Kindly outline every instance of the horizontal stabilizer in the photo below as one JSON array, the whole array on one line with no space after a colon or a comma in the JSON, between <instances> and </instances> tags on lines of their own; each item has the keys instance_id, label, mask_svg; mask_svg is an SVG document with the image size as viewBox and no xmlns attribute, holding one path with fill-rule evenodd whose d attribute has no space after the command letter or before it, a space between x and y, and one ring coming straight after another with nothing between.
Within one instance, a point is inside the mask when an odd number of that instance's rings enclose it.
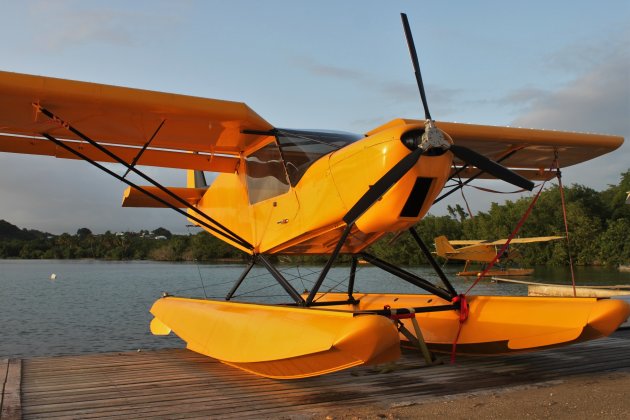
<instances>
[{"instance_id":1,"label":"horizontal stabilizer","mask_svg":"<svg viewBox=\"0 0 630 420\"><path fill-rule=\"evenodd\" d=\"M167 206L142 192L129 186L124 192L123 196L122 207L139 207L162 208L166 208ZM188 203L193 206L197 204L207 190L206 188L195 188L173 187L168 187L168 190ZM185 209L184 205L157 187L147 186L140 187L145 190L176 207Z\"/></svg>"},{"instance_id":2,"label":"horizontal stabilizer","mask_svg":"<svg viewBox=\"0 0 630 420\"><path fill-rule=\"evenodd\" d=\"M481 244L487 242L484 240L449 240L450 245L455 246L465 246Z\"/></svg>"}]
</instances>

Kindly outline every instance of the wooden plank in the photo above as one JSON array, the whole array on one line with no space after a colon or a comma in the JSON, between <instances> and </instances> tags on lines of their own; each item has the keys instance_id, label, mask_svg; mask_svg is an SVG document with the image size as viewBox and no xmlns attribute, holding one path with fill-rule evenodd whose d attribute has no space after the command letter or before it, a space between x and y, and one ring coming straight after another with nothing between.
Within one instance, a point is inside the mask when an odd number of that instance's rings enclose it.
<instances>
[{"instance_id":1,"label":"wooden plank","mask_svg":"<svg viewBox=\"0 0 630 420\"><path fill-rule=\"evenodd\" d=\"M197 403L202 399L207 397L216 404L221 404L224 408L233 404L242 405L242 401L235 399L234 394L230 392L226 394L222 387L219 393L214 391L210 384L205 384L203 389L200 387L192 393L187 390L182 390L174 388L169 391L168 387L164 388L165 393L159 393L157 389L152 389L144 395L135 394L126 398L125 403L129 405L158 403L166 406L175 404L179 406L183 404L187 405ZM242 388L238 392L240 399L250 400L255 399L259 402L265 400L272 401L276 399L278 392L282 392L283 398L301 398L308 394L308 390L305 391L302 387L296 388L286 387L276 381L267 380L276 389L258 390L255 392L248 392ZM91 401L68 404L68 401L64 401L64 405L67 409L70 406L78 409L88 406L92 407L101 406L111 410L112 405L118 403L115 401L108 401L108 395L97 402ZM44 412L50 409L54 409L57 404L53 403L44 407L40 406L32 407L36 412ZM354 386L351 384L346 384L350 388ZM344 392L341 388L340 392Z\"/></svg>"},{"instance_id":2,"label":"wooden plank","mask_svg":"<svg viewBox=\"0 0 630 420\"><path fill-rule=\"evenodd\" d=\"M165 406L173 405L171 401L167 400L170 398L173 399L169 392L165 402L163 395L158 398L160 404L162 404ZM204 395L201 393L197 395L193 395L193 399L189 402L191 403L199 403L199 397ZM233 393L232 398L233 399L234 395L240 395L244 399L249 401L249 395L243 395L242 392L238 394ZM285 382L281 382L265 380L265 381L273 383L277 385L283 384ZM215 398L214 399L215 404L222 403ZM81 414L82 417L87 413L83 410ZM241 401L236 402L240 405L242 405ZM134 409L134 415L138 414ZM181 404L177 404L178 407L181 407ZM355 385L347 384L350 386L354 386ZM302 389L301 386L298 390ZM343 393L343 390L339 391ZM187 407L190 404L186 404ZM162 412L164 409L162 407ZM260 398L257 400L260 401ZM187 400L186 403L189 403ZM271 398L274 399L275 397ZM234 403L234 401L231 402Z\"/></svg>"},{"instance_id":3,"label":"wooden plank","mask_svg":"<svg viewBox=\"0 0 630 420\"><path fill-rule=\"evenodd\" d=\"M0 413L1 413L4 397L4 391L8 370L8 364L9 360L7 359L1 359L0 362Z\"/></svg>"},{"instance_id":4,"label":"wooden plank","mask_svg":"<svg viewBox=\"0 0 630 420\"><path fill-rule=\"evenodd\" d=\"M7 420L18 420L22 418L21 394L21 387L22 365L20 359L9 359L7 365L6 379L4 383L3 391L2 404L0 414L0 419Z\"/></svg>"},{"instance_id":5,"label":"wooden plank","mask_svg":"<svg viewBox=\"0 0 630 420\"><path fill-rule=\"evenodd\" d=\"M445 364L426 368L416 353L405 352L393 369L360 367L319 377L288 381L280 381L257 377L186 350L169 350L29 359L24 362L22 404L24 418L68 418L125 417L144 418L233 417L248 418L303 415L339 405L350 407L368 403L390 404L394 402L434 398L440 396L551 380L570 376L610 370L630 370L630 361L625 356L630 349L630 333L615 337L537 353L519 354L496 357L459 357L456 365Z\"/></svg>"}]
</instances>

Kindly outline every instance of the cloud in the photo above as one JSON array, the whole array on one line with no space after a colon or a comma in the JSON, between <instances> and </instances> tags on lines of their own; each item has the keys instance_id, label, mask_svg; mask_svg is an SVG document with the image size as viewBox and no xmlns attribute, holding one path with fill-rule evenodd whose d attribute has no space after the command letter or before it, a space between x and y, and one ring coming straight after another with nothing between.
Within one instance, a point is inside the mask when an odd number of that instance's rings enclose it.
<instances>
[{"instance_id":1,"label":"cloud","mask_svg":"<svg viewBox=\"0 0 630 420\"><path fill-rule=\"evenodd\" d=\"M563 170L563 183L568 184L579 184L600 190L619 183L621 173L630 169L630 38L622 35L621 40L607 39L600 43L574 44L544 58L549 66L572 76L567 83L555 90L547 90L531 85L514 90L498 100L486 100L484 105L510 107L518 113L510 125L515 126L608 134L624 136L626 141L619 149L606 155ZM474 213L488 210L490 201L502 202L506 197L499 195L492 196L477 194L466 188L465 193ZM446 214L446 206L461 203L461 194L455 194L432 208L432 214ZM498 190L510 190L510 187L496 182L481 180L476 185ZM508 196L513 201L520 196Z\"/></svg>"},{"instance_id":2,"label":"cloud","mask_svg":"<svg viewBox=\"0 0 630 420\"><path fill-rule=\"evenodd\" d=\"M591 39L577 41L570 44L561 49L545 55L542 60L549 69L576 74L584 73L598 67L605 62L617 60L621 56L626 55L627 60L627 51L630 50L630 29L624 27L610 32L595 40Z\"/></svg>"},{"instance_id":3,"label":"cloud","mask_svg":"<svg viewBox=\"0 0 630 420\"><path fill-rule=\"evenodd\" d=\"M347 81L364 81L368 78L365 73L350 69L318 63L306 57L295 57L293 60L296 65L306 70L315 75L334 78Z\"/></svg>"},{"instance_id":4,"label":"cloud","mask_svg":"<svg viewBox=\"0 0 630 420\"><path fill-rule=\"evenodd\" d=\"M60 51L71 47L93 43L101 43L119 46L133 44L133 37L128 29L131 18L138 18L131 14L102 9L94 10L85 9L80 3L72 1L60 1L54 2L38 1L31 4L29 11L32 20L41 22L43 28L42 32L46 33L45 37L39 38L46 50L53 51Z\"/></svg>"},{"instance_id":5,"label":"cloud","mask_svg":"<svg viewBox=\"0 0 630 420\"><path fill-rule=\"evenodd\" d=\"M540 89L533 88L516 91L502 99L513 104L520 100L528 101L529 107L513 123L518 124L539 126L543 128L551 128L626 135L630 134L630 28L620 31L612 32L603 39L597 41L574 43L552 54L547 54L544 60L550 68L556 68L564 73L573 74L573 79L557 90L546 92Z\"/></svg>"},{"instance_id":6,"label":"cloud","mask_svg":"<svg viewBox=\"0 0 630 420\"><path fill-rule=\"evenodd\" d=\"M170 6L156 2L150 10L133 11L130 7L120 11L106 3L99 3L95 6L86 2L71 0L60 0L52 2L44 0L33 2L28 9L29 21L37 22L38 30L31 42L48 52L59 52L82 46L108 45L118 47L124 46L129 47L164 34L173 35L173 29L182 24L181 14L186 12L187 7L179 7L174 14L172 10L167 10ZM155 26L163 27L163 31L155 32ZM183 2L182 6L186 6L187 2Z\"/></svg>"},{"instance_id":7,"label":"cloud","mask_svg":"<svg viewBox=\"0 0 630 420\"><path fill-rule=\"evenodd\" d=\"M529 109L513 122L518 125L584 131L591 132L596 131L613 134L626 134L630 132L630 53L604 63L555 92L544 94L532 101Z\"/></svg>"},{"instance_id":8,"label":"cloud","mask_svg":"<svg viewBox=\"0 0 630 420\"><path fill-rule=\"evenodd\" d=\"M514 90L498 100L498 105L507 105L523 107L529 105L533 102L542 98L547 97L550 93L542 89L534 87L526 87L520 89Z\"/></svg>"},{"instance_id":9,"label":"cloud","mask_svg":"<svg viewBox=\"0 0 630 420\"><path fill-rule=\"evenodd\" d=\"M570 169L571 181L599 189L609 184L618 184L620 173L630 168L630 144L627 140L630 136L630 48L620 50L616 49L606 55L608 58L556 91L541 94L538 98L531 100L528 108L517 118L513 121L513 125L518 126L620 135L626 137L626 143L617 151Z\"/></svg>"},{"instance_id":10,"label":"cloud","mask_svg":"<svg viewBox=\"0 0 630 420\"><path fill-rule=\"evenodd\" d=\"M416 113L418 119L423 117L418 89L411 76L407 82L392 80L386 80L363 71L319 63L309 58L303 57L298 57L293 59L294 64L312 74L319 77L334 79L344 82L355 84L364 92L379 96L378 103L389 105L394 104L398 106L389 108L393 111L390 116L383 115L383 108L379 109L379 116L363 118L354 122L355 125L364 127L367 122L371 127L374 122L383 123L383 119L400 117L400 110L405 109ZM456 102L456 98L461 95L462 89L447 88L425 84L430 103L430 109L441 115L448 114Z\"/></svg>"}]
</instances>

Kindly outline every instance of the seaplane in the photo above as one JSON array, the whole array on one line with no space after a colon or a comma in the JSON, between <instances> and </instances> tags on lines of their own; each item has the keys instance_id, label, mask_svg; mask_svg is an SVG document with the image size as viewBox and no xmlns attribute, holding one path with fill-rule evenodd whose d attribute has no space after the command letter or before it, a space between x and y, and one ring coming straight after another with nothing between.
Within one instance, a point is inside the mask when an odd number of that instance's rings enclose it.
<instances>
[{"instance_id":1,"label":"seaplane","mask_svg":"<svg viewBox=\"0 0 630 420\"><path fill-rule=\"evenodd\" d=\"M243 103L6 72L0 73L0 151L83 160L128 185L121 205L128 207L167 207L179 213L189 221L249 255L249 262L223 300L163 295L152 306L151 332L159 336L173 332L186 342L187 348L257 375L283 379L310 377L365 364L380 364L398 359L402 344L424 341L429 350L473 354L495 354L535 350L603 337L613 332L630 315L630 304L609 299L485 296L457 292L414 227L428 212L449 179L497 178L531 191L535 181L554 177L553 165L558 159L567 167L615 150L624 140L617 136L442 122L431 117L408 19L403 13L402 20L425 115L423 119L396 119L360 134L282 128L272 125ZM369 253L368 247L389 233L409 233L437 273L439 280L431 281ZM277 304L240 302L233 298L254 266L264 267L286 293L286 302ZM276 256L324 254L327 259L309 291L299 291L273 261ZM417 293L360 293L355 290L355 275L359 258L416 288ZM139 169L143 166L186 169L186 187L166 187ZM328 294L321 286L342 253L348 260L348 287ZM116 163L148 184L142 186L103 163ZM205 172L218 173L209 186Z\"/></svg>"},{"instance_id":2,"label":"seaplane","mask_svg":"<svg viewBox=\"0 0 630 420\"><path fill-rule=\"evenodd\" d=\"M508 241L510 245L521 244L526 244L546 242L563 239L563 236L556 236L517 238L506 238L493 241L481 240L449 240L446 236L442 235L434 239L435 249L436 255L448 261L453 260L465 261L465 265L464 270L455 274L458 276L477 276L480 270L472 271L468 270L469 266L471 262L476 263L488 264L496 260L497 263L503 263L504 267L492 270L485 273L486 276L530 276L535 270L527 268L515 268L507 267L507 264L511 263L520 255L519 251L512 248L507 248L499 255L497 255L503 248Z\"/></svg>"}]
</instances>

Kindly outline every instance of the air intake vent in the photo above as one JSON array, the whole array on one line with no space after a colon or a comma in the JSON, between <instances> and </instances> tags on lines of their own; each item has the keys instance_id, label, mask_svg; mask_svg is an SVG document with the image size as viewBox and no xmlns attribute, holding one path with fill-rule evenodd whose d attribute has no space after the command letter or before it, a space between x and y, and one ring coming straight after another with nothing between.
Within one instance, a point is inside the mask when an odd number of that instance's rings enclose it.
<instances>
[{"instance_id":1,"label":"air intake vent","mask_svg":"<svg viewBox=\"0 0 630 420\"><path fill-rule=\"evenodd\" d=\"M418 177L416 180L409 196L401 212L400 217L409 218L414 218L418 217L434 178L430 178Z\"/></svg>"}]
</instances>

